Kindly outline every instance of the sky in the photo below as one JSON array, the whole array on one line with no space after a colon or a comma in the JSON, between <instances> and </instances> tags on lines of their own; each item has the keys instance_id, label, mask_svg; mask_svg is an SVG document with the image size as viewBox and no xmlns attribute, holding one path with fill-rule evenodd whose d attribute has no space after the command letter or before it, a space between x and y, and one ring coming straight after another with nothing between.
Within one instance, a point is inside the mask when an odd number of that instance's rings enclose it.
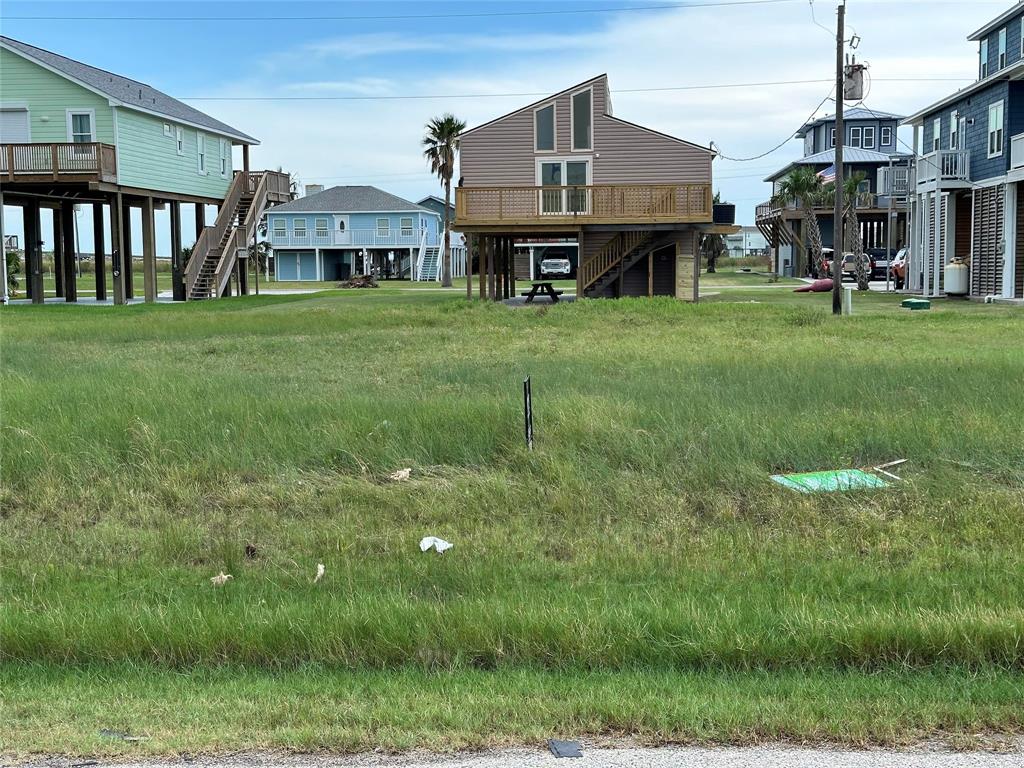
<instances>
[{"instance_id":1,"label":"sky","mask_svg":"<svg viewBox=\"0 0 1024 768\"><path fill-rule=\"evenodd\" d=\"M496 1L362 2L138 0L119 2L2 0L1 33L148 83L261 140L251 155L253 168L284 168L306 184L370 184L414 201L442 190L428 170L420 145L426 121L448 111L474 126L601 73L608 73L616 116L705 146L713 142L723 156L714 161L714 184L722 199L737 204L737 223L752 224L754 207L771 195L765 177L801 155L802 142L788 138L813 114L835 111L829 97L835 64L836 0L662 0ZM847 37L858 36L857 59L869 65L870 89L864 103L873 109L907 115L975 80L977 49L965 36L1013 4L1010 0L847 0ZM18 232L17 209L7 208L5 232ZM158 253L168 253L165 226L158 226ZM724 158L756 158L781 144L781 149L744 163ZM83 238L92 239L86 215L82 215ZM901 139L911 143L910 129L901 129Z\"/></svg>"}]
</instances>

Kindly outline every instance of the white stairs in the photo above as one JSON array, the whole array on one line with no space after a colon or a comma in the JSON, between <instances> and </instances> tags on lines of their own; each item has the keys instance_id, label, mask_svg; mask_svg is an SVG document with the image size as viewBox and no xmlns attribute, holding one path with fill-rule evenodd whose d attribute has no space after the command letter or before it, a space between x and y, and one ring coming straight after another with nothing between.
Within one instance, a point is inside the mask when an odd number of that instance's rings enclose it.
<instances>
[{"instance_id":1,"label":"white stairs","mask_svg":"<svg viewBox=\"0 0 1024 768\"><path fill-rule=\"evenodd\" d=\"M417 275L417 281L439 281L441 276L440 274L441 262L441 248L437 246L426 246L423 250Z\"/></svg>"}]
</instances>

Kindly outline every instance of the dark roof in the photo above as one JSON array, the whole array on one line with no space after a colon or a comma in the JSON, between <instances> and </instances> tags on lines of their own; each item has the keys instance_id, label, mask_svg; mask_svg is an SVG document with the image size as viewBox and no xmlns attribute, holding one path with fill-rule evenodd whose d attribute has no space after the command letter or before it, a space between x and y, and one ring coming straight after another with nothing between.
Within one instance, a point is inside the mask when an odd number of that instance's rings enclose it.
<instances>
[{"instance_id":1,"label":"dark roof","mask_svg":"<svg viewBox=\"0 0 1024 768\"><path fill-rule=\"evenodd\" d=\"M109 72L5 36L0 36L0 45L113 100L126 107L156 114L174 121L185 123L238 139L243 143L258 144L258 140L144 83Z\"/></svg>"},{"instance_id":2,"label":"dark roof","mask_svg":"<svg viewBox=\"0 0 1024 768\"><path fill-rule=\"evenodd\" d=\"M970 41L977 41L988 34L1020 12L1024 10L1024 5L1020 2L1014 5L970 34L967 39Z\"/></svg>"},{"instance_id":3,"label":"dark roof","mask_svg":"<svg viewBox=\"0 0 1024 768\"><path fill-rule=\"evenodd\" d=\"M374 212L421 211L437 216L436 212L372 186L335 186L305 197L273 207L272 212L315 212L319 213L342 212Z\"/></svg>"},{"instance_id":4,"label":"dark roof","mask_svg":"<svg viewBox=\"0 0 1024 768\"><path fill-rule=\"evenodd\" d=\"M859 107L854 107L844 110L844 121L871 120L903 120L904 116L894 114L886 112ZM796 137L801 138L810 130L816 126L835 120L835 114L829 114L806 123L796 134Z\"/></svg>"},{"instance_id":5,"label":"dark roof","mask_svg":"<svg viewBox=\"0 0 1024 768\"><path fill-rule=\"evenodd\" d=\"M902 160L911 157L911 154L901 153L889 154L866 149L850 147L844 147L843 156L844 165L871 164L888 164L890 157ZM794 167L800 165L818 165L829 166L835 164L835 149L831 149L803 157L793 161L789 165L767 177L765 181L773 181L785 175Z\"/></svg>"}]
</instances>

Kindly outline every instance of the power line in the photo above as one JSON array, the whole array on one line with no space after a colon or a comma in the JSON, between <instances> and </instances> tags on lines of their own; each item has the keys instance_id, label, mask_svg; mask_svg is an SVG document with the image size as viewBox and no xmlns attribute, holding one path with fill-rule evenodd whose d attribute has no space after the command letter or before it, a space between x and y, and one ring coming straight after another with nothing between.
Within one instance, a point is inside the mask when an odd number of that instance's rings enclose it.
<instances>
[{"instance_id":1,"label":"power line","mask_svg":"<svg viewBox=\"0 0 1024 768\"><path fill-rule=\"evenodd\" d=\"M304 15L270 16L110 16L91 15L71 16L49 16L37 15L5 16L5 20L72 21L211 21L215 22L230 21L234 22L247 21L253 22L276 21L308 22L313 21L376 21L519 17L594 14L718 7L766 5L800 2L803 0L699 0L694 2L622 7L540 10L536 11L507 11L378 15Z\"/></svg>"},{"instance_id":2,"label":"power line","mask_svg":"<svg viewBox=\"0 0 1024 768\"><path fill-rule=\"evenodd\" d=\"M730 161L737 162L749 162L763 158L779 150L793 139L796 131L792 132L781 142L769 150L758 155L747 158L736 158L727 156L719 152L718 156ZM824 104L830 99L835 89L835 84L814 109L810 115L801 125L801 127L811 121Z\"/></svg>"},{"instance_id":3,"label":"power line","mask_svg":"<svg viewBox=\"0 0 1024 768\"><path fill-rule=\"evenodd\" d=\"M453 94L431 94L320 96L315 95L305 96L182 96L176 97L183 101L235 101L239 102L312 101L389 101L412 100L464 99L541 97L550 95L550 91L537 92L481 93ZM765 87L831 83L832 79L807 79L799 80L709 84L625 89L613 89L612 94L627 94ZM876 78L876 80L890 82L953 82L972 81L971 77L908 77L906 78Z\"/></svg>"}]
</instances>

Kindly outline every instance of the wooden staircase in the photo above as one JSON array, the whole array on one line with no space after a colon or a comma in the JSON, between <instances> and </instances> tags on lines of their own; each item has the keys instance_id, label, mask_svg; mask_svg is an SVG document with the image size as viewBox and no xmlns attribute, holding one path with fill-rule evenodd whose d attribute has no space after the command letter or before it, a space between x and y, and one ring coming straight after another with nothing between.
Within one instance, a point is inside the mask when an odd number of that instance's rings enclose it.
<instances>
[{"instance_id":1,"label":"wooden staircase","mask_svg":"<svg viewBox=\"0 0 1024 768\"><path fill-rule=\"evenodd\" d=\"M253 244L258 226L268 207L291 199L289 174L273 171L253 172L236 172L214 225L205 227L199 234L185 271L186 295L190 301L226 296L231 276L241 254Z\"/></svg>"}]
</instances>

